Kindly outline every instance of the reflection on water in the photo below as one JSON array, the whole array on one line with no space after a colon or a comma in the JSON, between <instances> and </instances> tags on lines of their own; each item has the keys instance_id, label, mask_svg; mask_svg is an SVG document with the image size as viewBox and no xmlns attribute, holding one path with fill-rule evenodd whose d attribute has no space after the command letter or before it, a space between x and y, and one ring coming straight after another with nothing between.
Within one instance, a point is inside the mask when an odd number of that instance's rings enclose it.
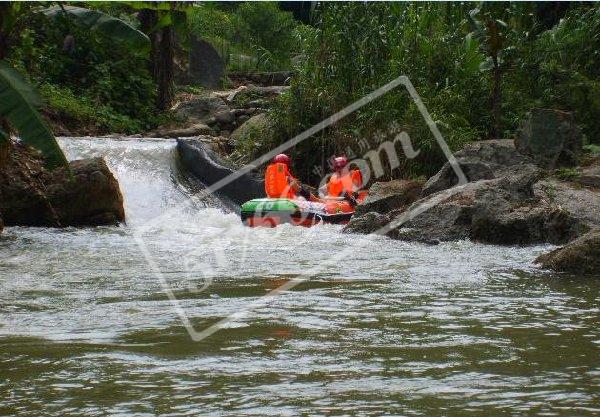
<instances>
[{"instance_id":1,"label":"reflection on water","mask_svg":"<svg viewBox=\"0 0 600 417\"><path fill-rule=\"evenodd\" d=\"M428 246L367 236L357 253L279 296L201 342L192 342L139 248L133 235L158 215L161 219L142 234L144 245L198 331L248 306L251 302L348 246L356 237L339 233L339 227L248 229L241 226L235 214L227 214L210 204L176 210L189 200L189 189L174 173L174 142L62 139L70 157L106 155L124 190L129 226L81 229L8 228L0 240L0 415L195 415L199 414L248 415L521 415L593 415L599 413L599 283L545 275L532 266L532 260L548 247L507 248L462 242ZM207 280L211 283L205 291L198 291Z\"/></svg>"}]
</instances>

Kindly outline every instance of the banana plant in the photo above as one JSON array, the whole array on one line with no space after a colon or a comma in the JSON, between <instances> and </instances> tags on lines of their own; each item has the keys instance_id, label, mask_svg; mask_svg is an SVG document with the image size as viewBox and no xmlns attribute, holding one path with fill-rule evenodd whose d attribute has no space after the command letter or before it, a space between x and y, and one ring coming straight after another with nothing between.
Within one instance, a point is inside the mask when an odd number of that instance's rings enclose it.
<instances>
[{"instance_id":1,"label":"banana plant","mask_svg":"<svg viewBox=\"0 0 600 417\"><path fill-rule=\"evenodd\" d=\"M51 169L61 166L68 166L68 163L54 136L35 107L42 105L41 98L30 84L7 62L3 60L0 63L0 119L6 119L19 134L22 142L39 150L43 154L46 167ZM0 143L10 141L9 136L5 131L0 130Z\"/></svg>"}]
</instances>

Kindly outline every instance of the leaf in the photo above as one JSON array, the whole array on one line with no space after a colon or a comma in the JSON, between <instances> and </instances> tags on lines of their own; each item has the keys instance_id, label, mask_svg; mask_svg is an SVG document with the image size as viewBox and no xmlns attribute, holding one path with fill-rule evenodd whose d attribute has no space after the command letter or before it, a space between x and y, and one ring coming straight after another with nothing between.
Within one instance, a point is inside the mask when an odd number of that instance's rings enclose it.
<instances>
[{"instance_id":1,"label":"leaf","mask_svg":"<svg viewBox=\"0 0 600 417\"><path fill-rule=\"evenodd\" d=\"M494 67L492 58L491 57L487 57L485 61L481 62L481 63L479 66L479 70L482 72L488 71L490 70Z\"/></svg>"},{"instance_id":2,"label":"leaf","mask_svg":"<svg viewBox=\"0 0 600 417\"><path fill-rule=\"evenodd\" d=\"M23 142L39 150L45 158L45 165L50 169L62 166L69 166L67 161L55 138L34 106L41 102L38 95L22 76L3 59L0 63L0 118L6 118L17 131Z\"/></svg>"},{"instance_id":3,"label":"leaf","mask_svg":"<svg viewBox=\"0 0 600 417\"><path fill-rule=\"evenodd\" d=\"M65 17L79 25L102 34L110 39L124 44L133 50L146 52L150 46L150 40L144 33L138 30L121 20L108 15L100 11L71 6L53 7L42 10L43 14L52 19L57 20Z\"/></svg>"}]
</instances>

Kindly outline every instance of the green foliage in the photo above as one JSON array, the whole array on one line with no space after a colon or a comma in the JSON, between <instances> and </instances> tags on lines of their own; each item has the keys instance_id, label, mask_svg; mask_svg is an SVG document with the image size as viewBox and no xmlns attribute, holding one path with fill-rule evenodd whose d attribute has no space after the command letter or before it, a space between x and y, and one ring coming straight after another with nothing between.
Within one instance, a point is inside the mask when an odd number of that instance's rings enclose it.
<instances>
[{"instance_id":1,"label":"green foliage","mask_svg":"<svg viewBox=\"0 0 600 417\"><path fill-rule=\"evenodd\" d=\"M190 9L188 19L190 30L194 35L204 38L211 42L225 60L229 70L271 70L288 69L291 64L290 58L293 52L299 49L295 32L297 25L290 13L281 11L276 2L244 2L237 4L204 3Z\"/></svg>"},{"instance_id":2,"label":"green foliage","mask_svg":"<svg viewBox=\"0 0 600 417\"><path fill-rule=\"evenodd\" d=\"M600 156L600 145L588 144L583 147L585 151L592 155L593 156Z\"/></svg>"},{"instance_id":3,"label":"green foliage","mask_svg":"<svg viewBox=\"0 0 600 417\"><path fill-rule=\"evenodd\" d=\"M68 166L68 163L53 135L35 108L41 104L41 100L35 91L20 74L5 61L0 61L0 118L5 118L18 133L23 142L34 147L42 152L47 168L55 168L61 166Z\"/></svg>"},{"instance_id":4,"label":"green foliage","mask_svg":"<svg viewBox=\"0 0 600 417\"><path fill-rule=\"evenodd\" d=\"M555 176L560 179L566 181L573 181L579 179L581 176L581 174L577 169L573 168L560 168L555 171Z\"/></svg>"},{"instance_id":5,"label":"green foliage","mask_svg":"<svg viewBox=\"0 0 600 417\"><path fill-rule=\"evenodd\" d=\"M52 19L57 23L62 22L66 24L77 24L88 30L99 33L113 41L122 43L135 52L146 52L149 50L150 42L149 38L143 33L128 24L121 19L115 18L100 11L71 6L58 6L43 10L42 13Z\"/></svg>"},{"instance_id":6,"label":"green foliage","mask_svg":"<svg viewBox=\"0 0 600 417\"><path fill-rule=\"evenodd\" d=\"M18 41L10 52L11 61L20 69L28 74L34 84L41 86L51 114L59 114L63 120L78 121L92 124L101 132L132 132L156 127L157 117L154 107L156 95L156 86L149 72L146 57L132 54L128 45L111 42L103 33L96 31L92 32L81 25L71 24L64 17L59 15L56 22L40 14L30 13L22 17L25 28L20 33ZM70 118L67 111L73 112Z\"/></svg>"}]
</instances>

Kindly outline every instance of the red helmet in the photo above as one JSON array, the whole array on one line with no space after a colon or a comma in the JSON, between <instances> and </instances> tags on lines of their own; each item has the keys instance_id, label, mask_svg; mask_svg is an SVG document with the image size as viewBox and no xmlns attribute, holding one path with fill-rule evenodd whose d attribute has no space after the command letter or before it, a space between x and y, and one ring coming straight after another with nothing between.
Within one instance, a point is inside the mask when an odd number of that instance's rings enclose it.
<instances>
[{"instance_id":1,"label":"red helmet","mask_svg":"<svg viewBox=\"0 0 600 417\"><path fill-rule=\"evenodd\" d=\"M273 162L276 163L283 163L287 165L290 165L291 161L291 159L288 155L284 154L278 154L273 158Z\"/></svg>"},{"instance_id":2,"label":"red helmet","mask_svg":"<svg viewBox=\"0 0 600 417\"><path fill-rule=\"evenodd\" d=\"M335 157L333 161L333 168L336 170L340 170L344 168L348 163L349 162L347 158L343 156L339 156L341 157Z\"/></svg>"}]
</instances>

